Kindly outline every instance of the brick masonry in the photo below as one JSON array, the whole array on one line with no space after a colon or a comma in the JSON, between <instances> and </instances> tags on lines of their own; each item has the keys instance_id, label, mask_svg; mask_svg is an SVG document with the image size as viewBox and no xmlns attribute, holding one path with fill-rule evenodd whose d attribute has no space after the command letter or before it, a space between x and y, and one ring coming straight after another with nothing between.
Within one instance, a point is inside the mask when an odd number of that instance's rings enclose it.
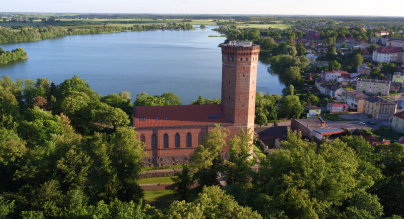
<instances>
[{"instance_id":1,"label":"brick masonry","mask_svg":"<svg viewBox=\"0 0 404 219\"><path fill-rule=\"evenodd\" d=\"M222 45L222 107L224 113L234 124L221 125L231 131L227 140L240 132L240 129L249 130L254 133L255 102L258 58L260 48L257 44L249 47ZM145 152L149 155L144 160L144 167L157 166L165 166L178 165L189 162L190 155L193 153L205 134L215 127L212 123L208 125L186 125L151 127L137 127L136 130L139 134L139 138L145 143ZM178 132L180 136L180 146L175 148L175 136ZM157 147L152 148L152 135L157 135ZM187 147L187 141L186 137L189 132L191 135L191 146ZM164 135L168 134L168 147L164 147ZM226 146L223 150L225 158L230 147Z\"/></svg>"}]
</instances>

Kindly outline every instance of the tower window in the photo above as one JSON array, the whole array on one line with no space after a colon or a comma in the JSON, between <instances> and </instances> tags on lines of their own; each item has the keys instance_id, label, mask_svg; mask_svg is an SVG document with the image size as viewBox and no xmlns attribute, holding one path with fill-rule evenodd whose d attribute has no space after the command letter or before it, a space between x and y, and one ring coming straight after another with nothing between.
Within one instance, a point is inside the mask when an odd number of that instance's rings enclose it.
<instances>
[{"instance_id":1,"label":"tower window","mask_svg":"<svg viewBox=\"0 0 404 219\"><path fill-rule=\"evenodd\" d=\"M168 120L168 117L166 115L165 120Z\"/></svg>"},{"instance_id":2,"label":"tower window","mask_svg":"<svg viewBox=\"0 0 404 219\"><path fill-rule=\"evenodd\" d=\"M214 119L217 119L217 115L214 115Z\"/></svg>"},{"instance_id":3,"label":"tower window","mask_svg":"<svg viewBox=\"0 0 404 219\"><path fill-rule=\"evenodd\" d=\"M220 115L217 115L218 119L220 119Z\"/></svg>"},{"instance_id":4,"label":"tower window","mask_svg":"<svg viewBox=\"0 0 404 219\"><path fill-rule=\"evenodd\" d=\"M146 121L146 117L143 117L143 121Z\"/></svg>"},{"instance_id":5,"label":"tower window","mask_svg":"<svg viewBox=\"0 0 404 219\"><path fill-rule=\"evenodd\" d=\"M208 115L208 119L211 119L211 115Z\"/></svg>"},{"instance_id":6,"label":"tower window","mask_svg":"<svg viewBox=\"0 0 404 219\"><path fill-rule=\"evenodd\" d=\"M142 121L142 117L141 118L140 116L139 121Z\"/></svg>"},{"instance_id":7,"label":"tower window","mask_svg":"<svg viewBox=\"0 0 404 219\"><path fill-rule=\"evenodd\" d=\"M156 117L156 122L158 119L158 117Z\"/></svg>"}]
</instances>

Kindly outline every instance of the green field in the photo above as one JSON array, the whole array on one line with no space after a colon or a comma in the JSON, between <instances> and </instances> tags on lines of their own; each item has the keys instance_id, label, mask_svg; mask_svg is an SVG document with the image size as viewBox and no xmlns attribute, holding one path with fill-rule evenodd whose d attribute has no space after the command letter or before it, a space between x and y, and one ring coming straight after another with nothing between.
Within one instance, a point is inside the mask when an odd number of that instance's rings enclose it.
<instances>
[{"instance_id":1,"label":"green field","mask_svg":"<svg viewBox=\"0 0 404 219\"><path fill-rule=\"evenodd\" d=\"M144 191L145 197L144 196L145 203L155 207L161 209L167 208L172 202L176 200L174 194L174 190L159 190L155 191Z\"/></svg>"},{"instance_id":2,"label":"green field","mask_svg":"<svg viewBox=\"0 0 404 219\"><path fill-rule=\"evenodd\" d=\"M170 183L175 182L170 178L172 177L157 177L155 178L145 178L138 180L137 181L138 184L155 184L166 183Z\"/></svg>"},{"instance_id":3,"label":"green field","mask_svg":"<svg viewBox=\"0 0 404 219\"><path fill-rule=\"evenodd\" d=\"M269 27L273 28L284 29L288 28L292 26L294 26L295 25L285 24L242 24L236 27L241 28L257 28L268 29Z\"/></svg>"}]
</instances>

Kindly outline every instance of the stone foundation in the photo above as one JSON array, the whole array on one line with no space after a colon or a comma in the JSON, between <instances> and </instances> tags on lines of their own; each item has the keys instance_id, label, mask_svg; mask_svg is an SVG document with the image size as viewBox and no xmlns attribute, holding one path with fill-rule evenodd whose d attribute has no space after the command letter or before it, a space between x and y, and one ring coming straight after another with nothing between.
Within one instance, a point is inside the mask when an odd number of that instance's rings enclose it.
<instances>
[{"instance_id":1,"label":"stone foundation","mask_svg":"<svg viewBox=\"0 0 404 219\"><path fill-rule=\"evenodd\" d=\"M190 155L177 155L175 156L171 156L151 157L146 157L144 158L143 167L154 167L167 166L182 165L186 163L188 164L189 162Z\"/></svg>"}]
</instances>

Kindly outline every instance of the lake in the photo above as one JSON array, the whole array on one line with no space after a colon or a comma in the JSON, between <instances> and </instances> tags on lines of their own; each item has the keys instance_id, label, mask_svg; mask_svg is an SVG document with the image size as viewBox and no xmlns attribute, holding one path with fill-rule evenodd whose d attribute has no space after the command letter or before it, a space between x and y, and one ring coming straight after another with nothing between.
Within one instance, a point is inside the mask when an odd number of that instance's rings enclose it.
<instances>
[{"instance_id":1,"label":"lake","mask_svg":"<svg viewBox=\"0 0 404 219\"><path fill-rule=\"evenodd\" d=\"M183 104L189 104L201 95L205 98L221 98L221 51L217 44L224 42L225 37L207 37L211 35L221 35L212 30L213 26L207 28L188 31L150 31L68 36L58 38L26 43L4 44L0 46L7 51L17 48L22 48L28 53L29 59L6 65L0 66L0 75L8 75L14 80L18 78L28 79L47 78L57 84L76 75L90 84L91 88L101 95L106 95L123 91L129 91L134 101L137 94L145 92L151 95L160 95L166 92L174 92L181 97ZM257 91L281 94L282 90L285 86L279 80L277 75L268 73L268 66L260 61L258 68Z\"/></svg>"}]
</instances>

